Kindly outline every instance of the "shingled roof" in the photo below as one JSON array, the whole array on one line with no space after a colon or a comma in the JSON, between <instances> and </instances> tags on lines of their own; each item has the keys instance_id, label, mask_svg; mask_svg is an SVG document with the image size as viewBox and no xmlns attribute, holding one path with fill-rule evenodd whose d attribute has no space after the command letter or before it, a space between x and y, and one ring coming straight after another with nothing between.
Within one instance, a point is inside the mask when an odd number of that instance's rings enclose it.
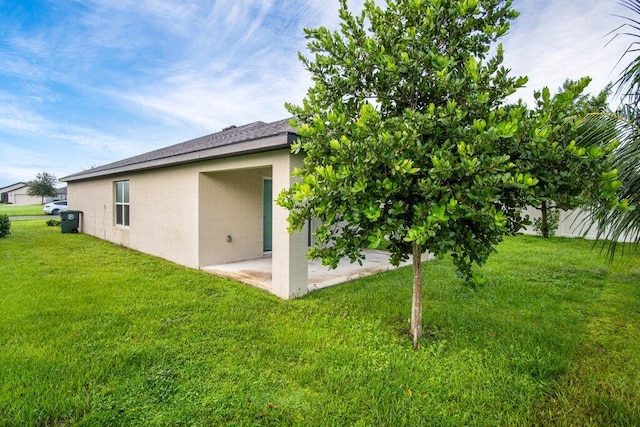
<instances>
[{"instance_id":1,"label":"shingled roof","mask_svg":"<svg viewBox=\"0 0 640 427\"><path fill-rule=\"evenodd\" d=\"M289 125L289 118L270 123L265 123L260 121L236 127L232 126L222 131L125 159L93 168L61 178L60 181L75 181L126 172L163 167L190 162L275 150L288 147L296 136L296 130ZM283 138L273 138L281 135Z\"/></svg>"}]
</instances>

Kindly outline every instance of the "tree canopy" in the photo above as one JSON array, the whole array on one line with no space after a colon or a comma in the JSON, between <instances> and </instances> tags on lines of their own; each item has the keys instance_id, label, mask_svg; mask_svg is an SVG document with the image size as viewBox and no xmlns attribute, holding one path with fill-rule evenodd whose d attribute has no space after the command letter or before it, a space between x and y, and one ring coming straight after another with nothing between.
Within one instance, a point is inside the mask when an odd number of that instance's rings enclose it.
<instances>
[{"instance_id":1,"label":"tree canopy","mask_svg":"<svg viewBox=\"0 0 640 427\"><path fill-rule=\"evenodd\" d=\"M35 179L29 183L28 195L34 196L47 197L55 197L57 193L56 192L55 184L57 183L57 179L55 175L43 171L42 173L38 173Z\"/></svg>"},{"instance_id":2,"label":"tree canopy","mask_svg":"<svg viewBox=\"0 0 640 427\"><path fill-rule=\"evenodd\" d=\"M537 225L543 237L548 237L555 231L553 222L549 218L559 214L558 210L570 210L586 204L594 200L609 200L621 184L607 157L616 147L617 143L608 139L598 140L586 145L582 143L584 138L579 138L586 132L596 132L584 121L588 113L608 110L606 100L610 89L606 88L595 97L583 93L591 80L588 76L576 81L567 80L556 94L552 95L548 87L533 93L536 103L535 107L526 111L520 131L514 139L507 141L511 146L504 149L519 166L536 177L539 181L535 188L535 199L528 201L541 212L541 219Z\"/></svg>"},{"instance_id":3,"label":"tree canopy","mask_svg":"<svg viewBox=\"0 0 640 427\"><path fill-rule=\"evenodd\" d=\"M502 202L516 190L535 184L534 178L519 175L507 156L495 149L499 139L512 137L518 129L522 111L500 108L504 99L527 80L509 77L502 64L502 47L487 60L491 44L507 31L510 20L518 14L510 8L511 1L434 1L389 1L384 10L368 0L360 16L350 14L345 1L341 1L341 32L331 32L325 28L306 30L310 52L315 54L314 60L301 58L315 82L301 106L288 105L301 137L293 147L306 153L304 167L294 173L303 179L280 197L280 203L291 209L290 220L293 229L303 226L307 217L323 219L310 254L334 266L343 255L358 260L363 246L378 246L386 238L395 262L408 258L413 241L437 254L451 251L461 272L470 277L470 264L484 259L503 232L518 228L521 219Z\"/></svg>"},{"instance_id":4,"label":"tree canopy","mask_svg":"<svg viewBox=\"0 0 640 427\"><path fill-rule=\"evenodd\" d=\"M415 347L421 334L422 296L421 255L426 249L437 256L450 255L461 277L473 279L472 265L483 263L504 236L515 232L529 222L521 214L522 206L538 201L534 190L540 180L532 173L541 171L514 155L520 151L517 143L527 112L523 105L506 105L506 98L527 82L525 77L512 77L503 65L503 47L496 42L509 30L510 21L517 16L510 0L388 0L383 8L368 0L360 14L354 14L347 8L347 0L340 0L340 31L331 31L323 27L305 30L311 57L299 56L314 81L301 105L286 104L301 137L293 144L292 151L305 153L303 166L293 172L300 180L278 196L278 203L289 210L290 230L302 229L310 217L322 220L308 255L334 267L345 256L353 262L361 260L363 247L377 248L384 244L394 264L413 256L414 273L411 330ZM530 146L542 154L553 145L547 134L560 135L552 126L560 126L548 116L552 105L574 101L573 95L560 94L552 99L546 90L539 97L546 113L537 115ZM567 148L575 158L584 155L575 144Z\"/></svg>"},{"instance_id":5,"label":"tree canopy","mask_svg":"<svg viewBox=\"0 0 640 427\"><path fill-rule=\"evenodd\" d=\"M361 259L363 247L387 246L394 264L413 256L415 269L420 269L419 256L426 249L437 255L451 254L461 276L472 278L472 263L482 264L503 236L520 228L524 220L515 207L538 180L521 172L500 148L502 139L514 137L524 110L518 108L504 109L504 99L525 83L527 78L512 78L502 65L503 50L500 44L491 52L492 45L509 30L509 21L517 16L509 1L497 0L430 1L410 0L387 1L385 9L368 0L359 16L349 12L346 0L341 0L339 32L322 28L305 30L312 59L301 56L302 63L312 73L314 82L301 106L287 105L301 136L292 149L305 152L304 166L293 173L301 180L279 196L278 203L290 210L290 229L301 229L310 217L323 221L315 233L316 241L309 254L334 267L344 255L355 261ZM411 326L415 345L421 332L421 273L414 274L414 304Z\"/></svg>"}]
</instances>

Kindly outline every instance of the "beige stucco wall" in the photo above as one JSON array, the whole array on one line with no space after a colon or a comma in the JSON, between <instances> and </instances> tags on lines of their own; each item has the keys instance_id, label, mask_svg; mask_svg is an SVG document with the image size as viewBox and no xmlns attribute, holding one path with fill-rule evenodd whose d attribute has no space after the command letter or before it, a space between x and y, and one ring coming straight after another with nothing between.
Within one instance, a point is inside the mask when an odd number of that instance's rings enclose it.
<instances>
[{"instance_id":1,"label":"beige stucco wall","mask_svg":"<svg viewBox=\"0 0 640 427\"><path fill-rule=\"evenodd\" d=\"M82 232L193 268L254 258L262 256L262 183L264 178L275 174L273 193L275 199L279 190L290 185L292 168L301 161L287 149L275 151L199 162L84 181L72 181L68 183L69 208L83 211ZM293 256L297 264L305 263L304 278L292 278L295 283L303 282L306 290L306 246L297 254L290 254L288 249L276 255L276 248L289 247L290 237L286 230L286 212L274 205L274 262L280 262L289 274L289 261ZM114 225L114 181L130 180L130 227ZM294 238L296 248L307 239L305 234ZM274 271L274 280L282 274ZM232 242L227 242L227 235L232 236ZM276 226L275 221L283 222Z\"/></svg>"},{"instance_id":2,"label":"beige stucco wall","mask_svg":"<svg viewBox=\"0 0 640 427\"><path fill-rule=\"evenodd\" d=\"M110 178L81 182L72 182L68 183L68 208L74 210L79 210L83 212L81 219L81 231L86 234L90 234L105 240L120 244L124 246L130 246L129 241L129 234L128 230L114 225L114 182L117 180L123 180L129 178L128 176L120 176L116 178Z\"/></svg>"},{"instance_id":3,"label":"beige stucco wall","mask_svg":"<svg viewBox=\"0 0 640 427\"><path fill-rule=\"evenodd\" d=\"M254 168L229 171L200 173L199 180L200 211L199 215L200 231L199 240L200 266L220 264L241 260L254 259L263 255L263 180L272 176L272 167Z\"/></svg>"},{"instance_id":4,"label":"beige stucco wall","mask_svg":"<svg viewBox=\"0 0 640 427\"><path fill-rule=\"evenodd\" d=\"M273 211L273 247L272 270L272 292L282 298L290 298L304 295L308 290L308 268L306 256L307 251L308 231L306 225L301 232L288 233L288 210L274 204ZM304 157L291 155L282 158L273 169L273 193L275 198L283 190L289 188L296 179L292 177L293 170L302 166Z\"/></svg>"},{"instance_id":5,"label":"beige stucco wall","mask_svg":"<svg viewBox=\"0 0 640 427\"><path fill-rule=\"evenodd\" d=\"M187 166L179 166L154 172L150 171L115 176L82 182L68 182L68 194L69 208L83 212L81 228L83 233L90 234L109 241L170 260L194 268L198 267L197 258L197 246L191 242L197 241L197 190L198 180L197 173ZM114 182L128 180L130 189L130 227L125 227L115 224L114 213L115 205Z\"/></svg>"}]
</instances>

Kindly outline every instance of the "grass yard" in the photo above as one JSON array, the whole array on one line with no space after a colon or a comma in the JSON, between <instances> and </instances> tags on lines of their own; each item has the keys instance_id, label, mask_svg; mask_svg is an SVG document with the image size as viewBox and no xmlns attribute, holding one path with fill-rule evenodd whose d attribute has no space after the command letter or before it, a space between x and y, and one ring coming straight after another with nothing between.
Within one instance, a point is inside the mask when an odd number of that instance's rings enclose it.
<instances>
[{"instance_id":1,"label":"grass yard","mask_svg":"<svg viewBox=\"0 0 640 427\"><path fill-rule=\"evenodd\" d=\"M17 205L0 203L0 214L6 214L10 216L24 216L45 215L43 211L43 204L27 205Z\"/></svg>"},{"instance_id":2,"label":"grass yard","mask_svg":"<svg viewBox=\"0 0 640 427\"><path fill-rule=\"evenodd\" d=\"M183 267L80 234L61 234L58 227L46 227L42 221L14 221L11 235L0 243L0 425L302 425L382 425L393 426L442 425L640 425L640 254L628 252L624 260L609 264L586 241L519 236L506 240L482 270L488 283L473 290L455 278L450 260L432 261L425 266L425 339L416 352L407 333L411 294L411 270L405 268L309 294L303 298L286 302L251 287Z\"/></svg>"}]
</instances>

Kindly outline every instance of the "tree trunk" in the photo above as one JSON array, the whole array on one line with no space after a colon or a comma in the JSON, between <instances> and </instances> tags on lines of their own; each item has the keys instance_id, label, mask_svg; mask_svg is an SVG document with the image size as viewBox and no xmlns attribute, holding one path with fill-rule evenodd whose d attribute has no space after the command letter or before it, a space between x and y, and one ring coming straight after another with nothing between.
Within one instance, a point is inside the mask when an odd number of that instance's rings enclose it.
<instances>
[{"instance_id":1,"label":"tree trunk","mask_svg":"<svg viewBox=\"0 0 640 427\"><path fill-rule=\"evenodd\" d=\"M542 204L540 209L541 211L541 230L543 238L549 238L549 230L547 214L547 205L546 201L542 201Z\"/></svg>"},{"instance_id":2,"label":"tree trunk","mask_svg":"<svg viewBox=\"0 0 640 427\"><path fill-rule=\"evenodd\" d=\"M415 242L413 242L413 292L412 305L411 328L411 332L413 339L413 345L416 350L419 346L419 340L422 334L422 275L421 252L420 246Z\"/></svg>"}]
</instances>

